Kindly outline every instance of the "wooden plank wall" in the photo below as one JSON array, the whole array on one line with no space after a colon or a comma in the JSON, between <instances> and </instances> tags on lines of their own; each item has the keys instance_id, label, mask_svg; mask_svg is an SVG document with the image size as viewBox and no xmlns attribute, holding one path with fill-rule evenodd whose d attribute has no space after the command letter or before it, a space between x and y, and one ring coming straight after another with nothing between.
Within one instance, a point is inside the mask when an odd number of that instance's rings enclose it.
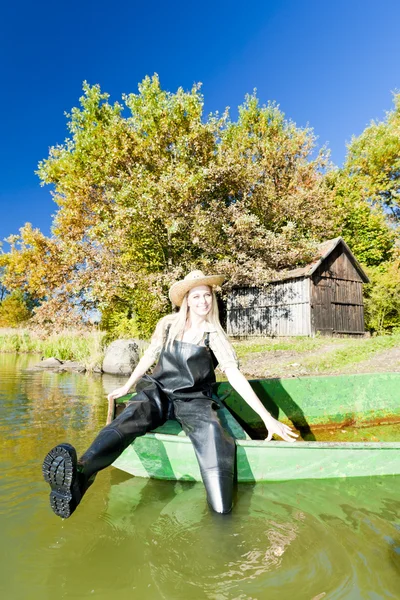
<instances>
[{"instance_id":1,"label":"wooden plank wall","mask_svg":"<svg viewBox=\"0 0 400 600\"><path fill-rule=\"evenodd\" d=\"M266 336L289 336L312 335L318 331L326 335L334 335L343 336L364 334L364 311L362 293L363 279L355 266L354 261L343 245L339 244L322 263L311 278L300 278L273 283L263 290L257 287L237 288L231 291L227 300L226 327L229 335L239 337Z\"/></svg>"},{"instance_id":2,"label":"wooden plank wall","mask_svg":"<svg viewBox=\"0 0 400 600\"><path fill-rule=\"evenodd\" d=\"M234 289L229 295L227 303L227 332L229 336L246 337L265 335L272 336L286 336L311 335L309 279L301 278L302 279L290 280L271 284L264 289L254 287Z\"/></svg>"},{"instance_id":3,"label":"wooden plank wall","mask_svg":"<svg viewBox=\"0 0 400 600\"><path fill-rule=\"evenodd\" d=\"M312 278L311 290L312 308L311 314L312 328L314 333L318 331L326 335L363 335L365 330L364 321L364 312L362 292L362 278L352 263L349 256L342 246L338 246L321 265Z\"/></svg>"},{"instance_id":4,"label":"wooden plank wall","mask_svg":"<svg viewBox=\"0 0 400 600\"><path fill-rule=\"evenodd\" d=\"M348 254L343 245L339 244L320 265L313 277L314 279L319 276L324 277L334 278L339 280L356 281L362 282L362 278L357 270L354 266Z\"/></svg>"}]
</instances>

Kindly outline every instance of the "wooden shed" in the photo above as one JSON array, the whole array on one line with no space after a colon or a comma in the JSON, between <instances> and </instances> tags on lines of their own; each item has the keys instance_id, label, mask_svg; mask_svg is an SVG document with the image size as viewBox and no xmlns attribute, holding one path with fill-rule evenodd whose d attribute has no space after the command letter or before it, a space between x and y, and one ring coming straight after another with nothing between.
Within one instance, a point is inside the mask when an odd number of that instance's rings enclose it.
<instances>
[{"instance_id":1,"label":"wooden shed","mask_svg":"<svg viewBox=\"0 0 400 600\"><path fill-rule=\"evenodd\" d=\"M314 260L306 266L287 272L264 288L252 287L235 287L228 296L226 310L226 324L228 335L235 337L268 336L312 336L319 332L324 335L335 336L364 336L364 313L362 293L362 284L370 281L342 237L338 237L321 244Z\"/></svg>"}]
</instances>

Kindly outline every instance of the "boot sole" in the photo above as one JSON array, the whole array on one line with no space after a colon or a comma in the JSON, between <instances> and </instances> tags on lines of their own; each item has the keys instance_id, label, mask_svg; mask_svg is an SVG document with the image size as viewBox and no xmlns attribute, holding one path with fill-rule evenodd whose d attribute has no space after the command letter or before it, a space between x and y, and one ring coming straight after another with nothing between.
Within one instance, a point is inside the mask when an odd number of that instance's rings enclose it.
<instances>
[{"instance_id":1,"label":"boot sole","mask_svg":"<svg viewBox=\"0 0 400 600\"><path fill-rule=\"evenodd\" d=\"M69 444L60 444L51 450L45 457L42 467L43 476L45 480L51 487L50 500L50 505L54 513L61 518L69 518L74 511L78 503L74 490L76 478L77 466L77 456L74 447Z\"/></svg>"}]
</instances>

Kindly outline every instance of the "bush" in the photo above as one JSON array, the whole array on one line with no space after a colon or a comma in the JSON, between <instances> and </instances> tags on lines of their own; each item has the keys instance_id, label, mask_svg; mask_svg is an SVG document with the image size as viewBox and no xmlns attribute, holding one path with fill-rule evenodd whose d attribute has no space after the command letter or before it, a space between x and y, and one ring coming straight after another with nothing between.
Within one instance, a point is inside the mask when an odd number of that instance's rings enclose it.
<instances>
[{"instance_id":1,"label":"bush","mask_svg":"<svg viewBox=\"0 0 400 600\"><path fill-rule=\"evenodd\" d=\"M370 267L365 269L370 279L370 283L366 285L364 289L365 295L365 320L367 329L372 332L382 333L386 331L397 331L400 327L400 257L392 262L386 262L376 267Z\"/></svg>"},{"instance_id":2,"label":"bush","mask_svg":"<svg viewBox=\"0 0 400 600\"><path fill-rule=\"evenodd\" d=\"M15 291L4 299L0 304L0 327L17 327L26 322L32 315L25 301L23 293L19 291Z\"/></svg>"},{"instance_id":3,"label":"bush","mask_svg":"<svg viewBox=\"0 0 400 600\"><path fill-rule=\"evenodd\" d=\"M103 311L100 326L101 330L107 332L105 339L106 344L117 339L124 338L135 338L139 337L139 333L135 317L132 315L132 311L129 307L120 305L120 306L114 305Z\"/></svg>"}]
</instances>

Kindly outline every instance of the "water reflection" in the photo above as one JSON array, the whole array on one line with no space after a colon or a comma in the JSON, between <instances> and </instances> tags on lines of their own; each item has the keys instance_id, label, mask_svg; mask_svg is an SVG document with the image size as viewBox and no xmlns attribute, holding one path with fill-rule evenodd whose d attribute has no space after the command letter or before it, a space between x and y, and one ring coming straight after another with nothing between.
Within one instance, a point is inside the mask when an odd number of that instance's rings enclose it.
<instances>
[{"instance_id":1,"label":"water reflection","mask_svg":"<svg viewBox=\"0 0 400 600\"><path fill-rule=\"evenodd\" d=\"M397 525L400 509L399 497L400 485L398 478L289 482L250 486L240 484L234 513L228 518L210 514L204 504L204 491L201 484L175 483L173 496L169 498L172 484L132 479L111 486L108 506L104 518L111 528L128 539L147 539L140 563L149 563L152 583L156 586L161 598L203 597L212 599L278 597L284 586L285 598L314 598L323 593L326 598L365 598L379 589L381 598L396 598L400 583L398 578L400 533ZM167 487L167 493L160 496L160 489Z\"/></svg>"},{"instance_id":2,"label":"water reflection","mask_svg":"<svg viewBox=\"0 0 400 600\"><path fill-rule=\"evenodd\" d=\"M203 485L198 483L160 481L132 478L112 468L101 473L74 516L64 522L54 516L47 505L48 489L41 478L40 467L42 457L52 444L68 439L83 451L103 422L106 412L105 391L101 378L80 375L31 372L23 370L37 359L0 356L0 430L1 436L0 523L2 534L0 573L3 597L12 599L87 598L122 600L132 597L175 600L182 598L219 600L290 599L302 600L388 598L400 598L400 477L350 480L302 481L238 486L234 512L228 516L214 515L207 509Z\"/></svg>"}]
</instances>

